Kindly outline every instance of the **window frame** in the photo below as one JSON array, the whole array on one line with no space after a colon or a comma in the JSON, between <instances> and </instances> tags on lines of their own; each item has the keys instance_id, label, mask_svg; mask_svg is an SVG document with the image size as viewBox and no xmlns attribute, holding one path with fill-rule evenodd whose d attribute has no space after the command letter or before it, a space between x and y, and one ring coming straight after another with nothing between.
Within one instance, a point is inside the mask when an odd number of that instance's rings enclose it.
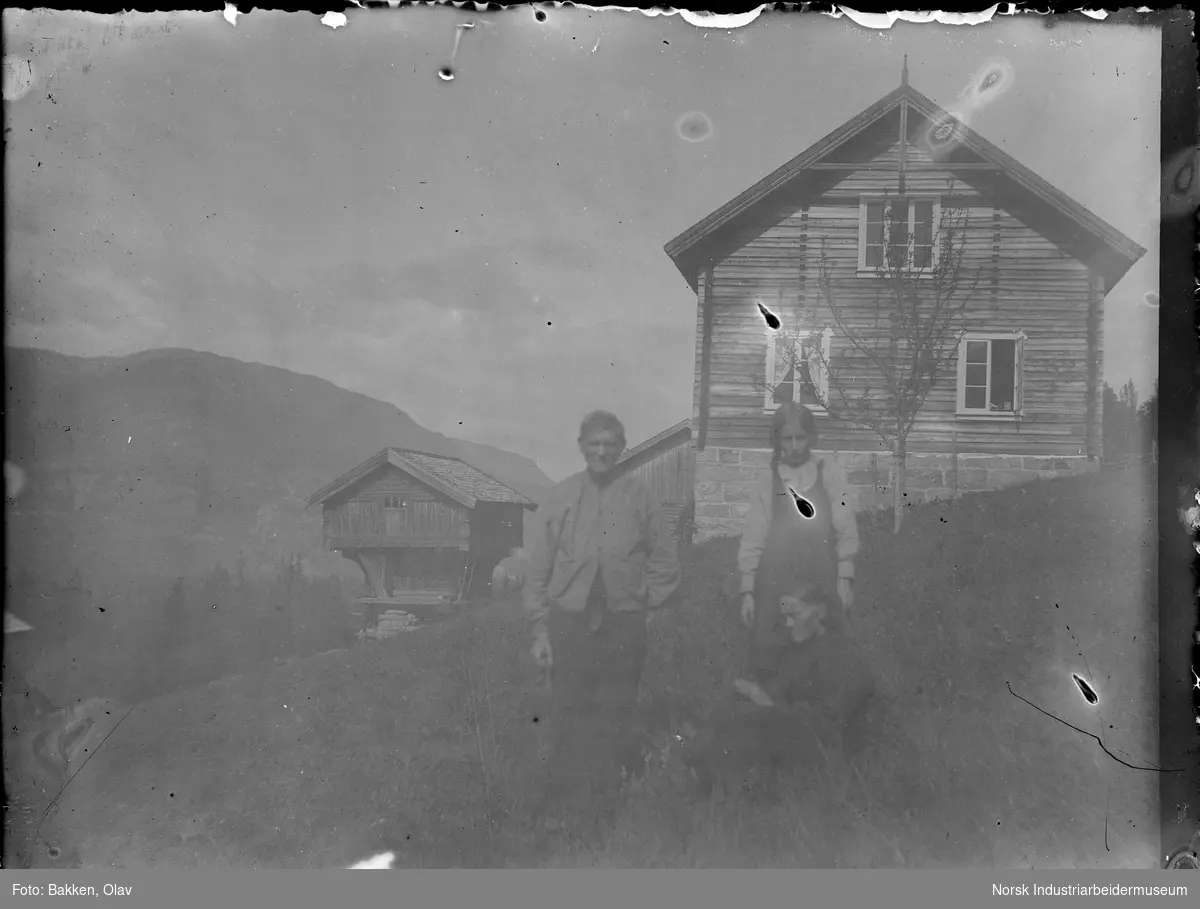
<instances>
[{"instance_id":1,"label":"window frame","mask_svg":"<svg viewBox=\"0 0 1200 909\"><path fill-rule=\"evenodd\" d=\"M811 329L806 332L800 331L796 333L803 346L807 346L814 338L820 337L823 361L815 364L819 370L819 376L814 377L814 389L818 398L828 401L829 389L828 365L831 360L831 344L833 332L831 327L827 326L822 329ZM773 413L780 405L774 399L777 386L774 382L778 334L789 329L782 325L779 329L764 328L765 356L763 407L764 413ZM802 385L793 374L793 385L792 399L793 403L802 403ZM827 414L826 406L819 403L814 405L806 405L814 414ZM810 376L814 363L810 360Z\"/></svg>"},{"instance_id":2,"label":"window frame","mask_svg":"<svg viewBox=\"0 0 1200 909\"><path fill-rule=\"evenodd\" d=\"M942 200L941 195L917 193L903 196L908 204L908 215L907 220L909 241L907 245L906 262L901 272L921 277L929 277L940 261L940 235ZM868 265L866 260L868 244L868 204L879 202L885 205L883 252L886 261L889 245L890 220L886 218L887 204L896 202L898 197L878 194L860 195L857 268L858 276L877 276L877 266ZM915 231L915 206L917 202L932 202L931 247L931 265L919 269L912 266L913 249L912 238Z\"/></svg>"},{"instance_id":3,"label":"window frame","mask_svg":"<svg viewBox=\"0 0 1200 909\"><path fill-rule=\"evenodd\" d=\"M1024 393L1025 351L1026 334L1020 330L1008 331L970 331L963 333L959 340L957 355L956 400L956 418L968 420L1011 421L1020 419L1024 414L1025 397ZM967 408L966 395L967 346L969 342L984 342L988 343L987 380L985 404L990 400L993 364L992 345L994 341L1015 341L1013 386L1014 402L1013 411L992 411L985 408Z\"/></svg>"}]
</instances>

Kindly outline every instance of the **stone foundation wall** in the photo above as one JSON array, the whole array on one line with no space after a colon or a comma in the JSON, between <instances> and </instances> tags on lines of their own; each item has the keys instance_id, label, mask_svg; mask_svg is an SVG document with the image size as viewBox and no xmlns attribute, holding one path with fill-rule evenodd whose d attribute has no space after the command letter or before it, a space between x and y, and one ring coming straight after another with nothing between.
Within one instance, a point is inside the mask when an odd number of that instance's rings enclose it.
<instances>
[{"instance_id":1,"label":"stone foundation wall","mask_svg":"<svg viewBox=\"0 0 1200 909\"><path fill-rule=\"evenodd\" d=\"M1041 457L1020 455L932 454L912 454L908 455L905 488L907 502L922 503L966 493L1003 489L1042 479L1089 473L1099 469L1099 461L1088 461L1085 456L1063 457ZM752 485L770 467L770 450L709 447L695 453L695 542L742 533ZM893 458L889 453L837 452L833 453L843 468L860 512L892 506Z\"/></svg>"}]
</instances>

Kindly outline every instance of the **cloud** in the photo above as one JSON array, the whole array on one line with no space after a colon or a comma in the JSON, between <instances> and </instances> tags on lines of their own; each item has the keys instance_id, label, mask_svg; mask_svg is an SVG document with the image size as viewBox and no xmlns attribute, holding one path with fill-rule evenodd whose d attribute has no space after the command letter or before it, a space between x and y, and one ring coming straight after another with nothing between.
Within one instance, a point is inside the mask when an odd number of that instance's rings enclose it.
<instances>
[{"instance_id":1,"label":"cloud","mask_svg":"<svg viewBox=\"0 0 1200 909\"><path fill-rule=\"evenodd\" d=\"M152 278L144 278L140 286L116 276L102 267L83 267L47 274L44 280L32 278L29 271L15 278L15 287L24 288L6 309L8 343L49 348L84 355L116 355L154 347L173 346L183 343L189 336L175 309L157 293Z\"/></svg>"},{"instance_id":2,"label":"cloud","mask_svg":"<svg viewBox=\"0 0 1200 909\"><path fill-rule=\"evenodd\" d=\"M13 205L6 210L7 219L6 229L14 234L33 237L39 235L45 229L42 219L38 216L36 207L29 206Z\"/></svg>"},{"instance_id":3,"label":"cloud","mask_svg":"<svg viewBox=\"0 0 1200 909\"><path fill-rule=\"evenodd\" d=\"M43 337L54 326L56 338L73 329L110 331L120 324L132 340L171 336L204 338L209 345L236 338L243 349L257 341L264 351L279 349L281 334L321 343L347 332L365 332L397 347L454 330L471 343L484 345L509 338L536 325L584 317L594 310L587 299L563 295L585 283L593 255L588 247L558 238L534 236L508 246L482 245L389 261L353 256L343 263L287 270L250 256L202 256L182 250L171 256L158 248L109 251L109 255L92 260L74 255L42 275L32 265L54 253L25 244L26 266L8 271L9 323L37 324Z\"/></svg>"},{"instance_id":4,"label":"cloud","mask_svg":"<svg viewBox=\"0 0 1200 909\"><path fill-rule=\"evenodd\" d=\"M493 346L477 370L466 364L456 383L465 392L447 397L447 408L463 426L457 430L473 439L518 451L536 459L552 477L577 469L574 433L584 412L599 407L616 411L626 424L631 443L640 440L691 414L691 353L694 343L694 328L677 324L610 320L590 325L522 333L503 346ZM453 424L437 427L445 432L458 427Z\"/></svg>"},{"instance_id":5,"label":"cloud","mask_svg":"<svg viewBox=\"0 0 1200 909\"><path fill-rule=\"evenodd\" d=\"M404 307L406 301L417 300L448 309L465 311L489 324L560 317L566 304L561 302L570 288L578 288L597 258L588 246L555 238L532 236L505 244L482 244L387 262L365 259L312 269L295 277L293 293L317 300L337 300L336 309L352 317L379 318L381 310Z\"/></svg>"}]
</instances>

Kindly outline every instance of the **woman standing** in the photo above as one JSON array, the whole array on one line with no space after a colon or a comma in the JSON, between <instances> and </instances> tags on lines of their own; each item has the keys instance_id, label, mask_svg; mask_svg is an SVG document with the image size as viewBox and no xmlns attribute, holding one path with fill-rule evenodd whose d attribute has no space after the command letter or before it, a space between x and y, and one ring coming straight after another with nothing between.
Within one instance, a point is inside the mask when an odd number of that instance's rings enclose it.
<instances>
[{"instance_id":1,"label":"woman standing","mask_svg":"<svg viewBox=\"0 0 1200 909\"><path fill-rule=\"evenodd\" d=\"M760 707L791 706L806 703L839 713L841 723L849 720L869 697L873 683L864 657L850 638L844 614L853 604L854 561L860 549L855 514L843 471L833 458L811 452L818 439L813 412L799 405L783 404L774 415L771 430L773 455L770 472L755 486L737 560L742 577L741 618L751 631L749 679L739 679L735 687Z\"/></svg>"}]
</instances>

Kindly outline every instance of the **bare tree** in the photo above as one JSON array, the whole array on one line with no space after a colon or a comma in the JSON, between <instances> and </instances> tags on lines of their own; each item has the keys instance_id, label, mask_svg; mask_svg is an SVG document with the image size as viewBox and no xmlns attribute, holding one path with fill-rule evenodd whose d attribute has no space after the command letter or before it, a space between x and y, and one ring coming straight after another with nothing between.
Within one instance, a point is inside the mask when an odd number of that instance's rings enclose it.
<instances>
[{"instance_id":1,"label":"bare tree","mask_svg":"<svg viewBox=\"0 0 1200 909\"><path fill-rule=\"evenodd\" d=\"M957 350L964 332L963 315L979 284L981 269L967 267L967 209L952 203L953 185L939 210L929 202L928 218L910 217L910 201L904 197L885 197L874 270L871 297L865 301L839 279L836 268L822 237L818 272L820 293L838 343L838 356L831 356L828 342L813 343L814 337L829 337L830 325L817 332L814 317L806 328L779 328L777 343L782 349L792 382L803 381L831 418L863 427L875 433L893 455L895 475L893 485L894 531L899 532L902 520L909 434L929 393L946 373L954 373Z\"/></svg>"}]
</instances>

